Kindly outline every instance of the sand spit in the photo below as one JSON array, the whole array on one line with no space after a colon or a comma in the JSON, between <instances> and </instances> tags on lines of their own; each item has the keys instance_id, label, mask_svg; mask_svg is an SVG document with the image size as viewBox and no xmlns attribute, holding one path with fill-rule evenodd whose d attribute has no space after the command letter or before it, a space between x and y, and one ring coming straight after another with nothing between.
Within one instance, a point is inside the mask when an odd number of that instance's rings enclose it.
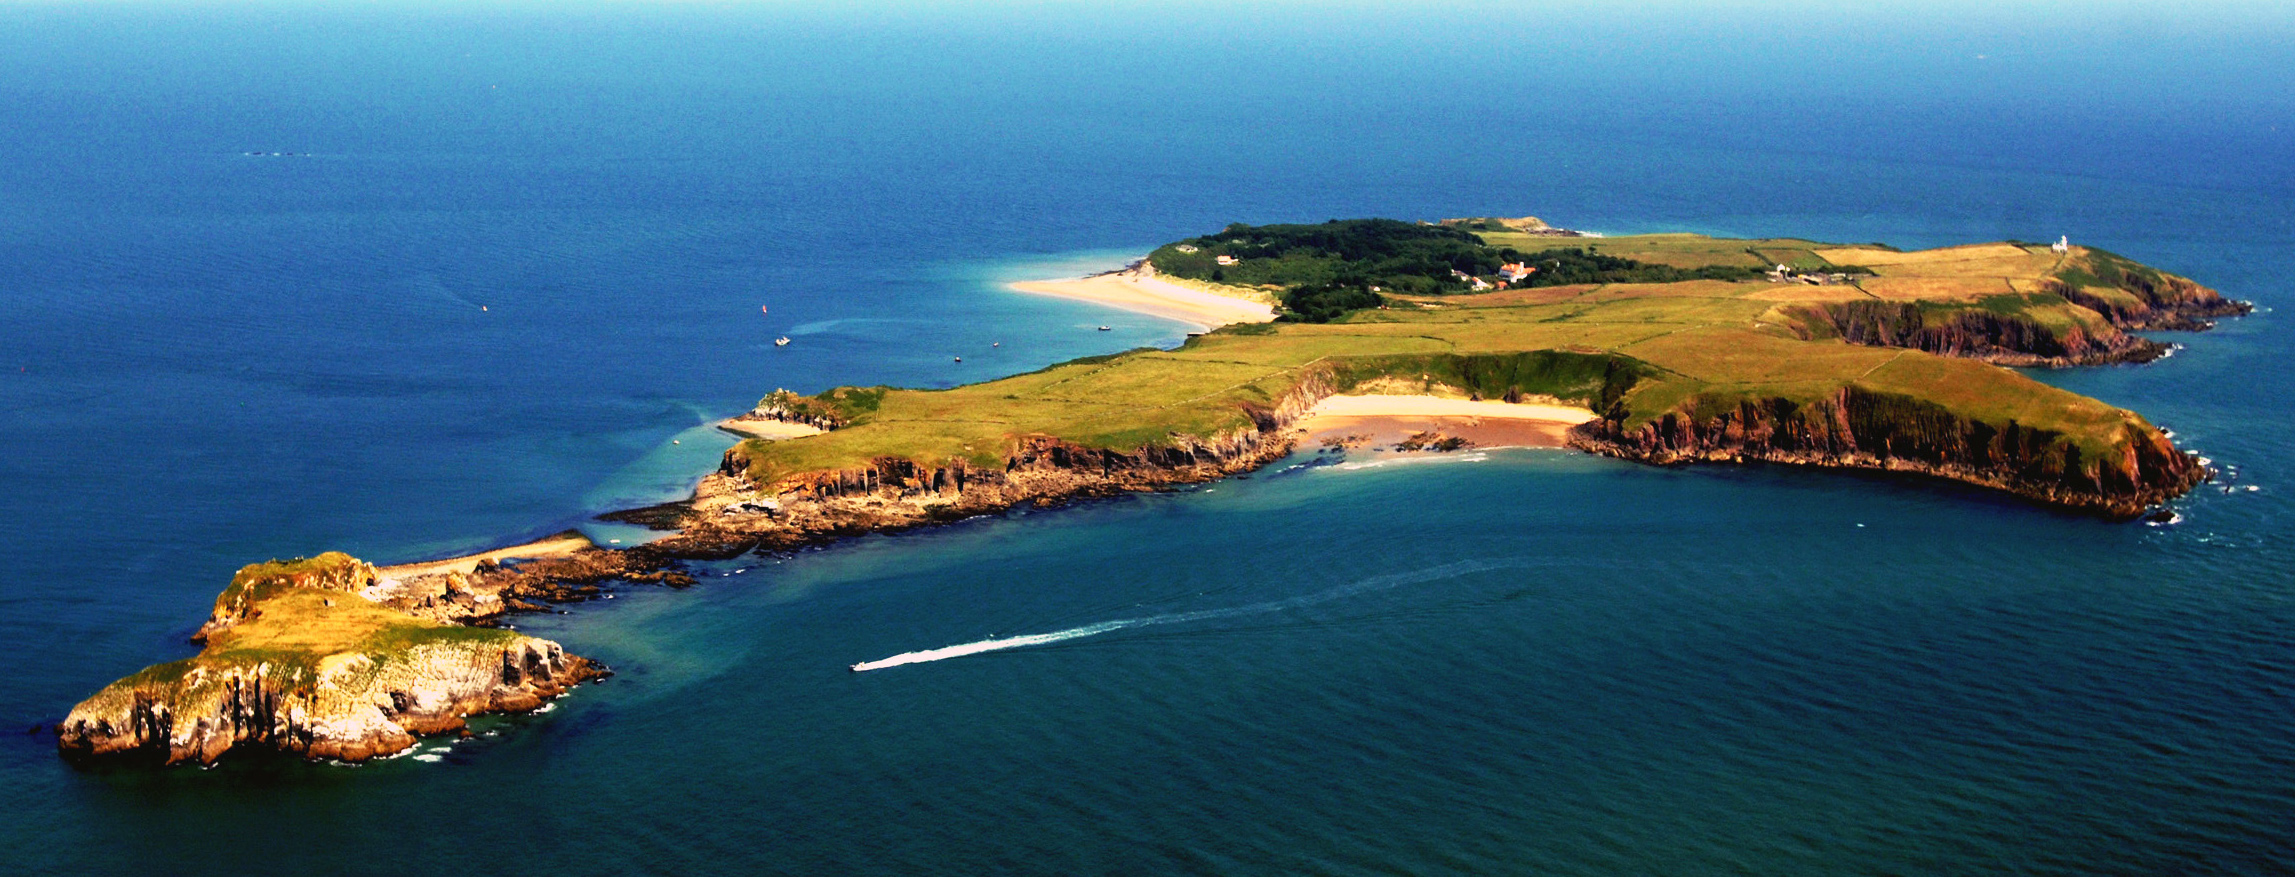
<instances>
[{"instance_id":1,"label":"sand spit","mask_svg":"<svg viewBox=\"0 0 2295 877\"><path fill-rule=\"evenodd\" d=\"M512 559L532 559L568 556L584 549L596 547L592 541L577 531L569 530L535 541L473 554L437 560L380 567L375 572L384 579L403 579L454 572L469 574L483 561L499 562Z\"/></svg>"},{"instance_id":2,"label":"sand spit","mask_svg":"<svg viewBox=\"0 0 2295 877\"><path fill-rule=\"evenodd\" d=\"M819 426L765 418L736 417L716 424L719 429L747 437L774 440L796 438L820 434L824 431Z\"/></svg>"},{"instance_id":3,"label":"sand spit","mask_svg":"<svg viewBox=\"0 0 2295 877\"><path fill-rule=\"evenodd\" d=\"M1091 302L1190 324L1204 330L1237 323L1261 323L1275 320L1274 308L1265 303L1194 288L1155 276L1154 270L1143 262L1123 271L1072 279L1009 283L1010 288L1022 292Z\"/></svg>"}]
</instances>

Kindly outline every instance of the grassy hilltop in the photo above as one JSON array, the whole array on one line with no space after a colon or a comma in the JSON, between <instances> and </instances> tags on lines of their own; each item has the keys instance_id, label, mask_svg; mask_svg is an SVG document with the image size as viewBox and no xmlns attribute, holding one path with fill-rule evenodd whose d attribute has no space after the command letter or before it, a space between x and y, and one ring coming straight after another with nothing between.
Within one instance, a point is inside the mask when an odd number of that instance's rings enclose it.
<instances>
[{"instance_id":1,"label":"grassy hilltop","mask_svg":"<svg viewBox=\"0 0 2295 877\"><path fill-rule=\"evenodd\" d=\"M1286 301L1314 305L1317 291L1353 290L1352 306L1278 323L1230 327L1191 339L1178 350L1141 350L1061 364L1035 373L941 391L840 388L814 397L776 396L765 406L842 427L821 436L738 448L749 477L766 486L892 457L928 467L959 460L976 467L998 466L1022 438L1045 437L1081 447L1125 451L1253 428L1312 376L1337 390L1559 400L1591 408L1610 437L1752 418L1789 432L1814 430L1879 444L1857 452L1914 459L1980 443L1976 463L2020 466L2013 480L2058 479L2101 490L2117 475L2096 467L2155 453L2163 439L2142 417L1979 360L2057 364L2148 359L2160 346L2122 331L2121 326L2171 325L2237 309L2203 287L2100 251L2003 242L1905 253L1880 245L1841 246L1796 239L1729 240L1682 234L1580 239L1380 221L1346 221L1314 226L1240 227L1158 248L1150 259L1162 273L1280 292ZM1543 262L1548 271L1483 292L1466 291L1502 263Z\"/></svg>"},{"instance_id":2,"label":"grassy hilltop","mask_svg":"<svg viewBox=\"0 0 2295 877\"><path fill-rule=\"evenodd\" d=\"M212 763L239 745L352 761L388 755L413 746L417 736L461 728L468 714L529 710L602 671L586 659L564 654L557 644L505 630L455 625L419 618L380 603L369 595L381 580L375 567L337 551L313 557L248 565L233 576L196 639L206 647L193 657L152 666L114 682L74 707L57 729L60 750L71 757L127 757L158 763Z\"/></svg>"}]
</instances>

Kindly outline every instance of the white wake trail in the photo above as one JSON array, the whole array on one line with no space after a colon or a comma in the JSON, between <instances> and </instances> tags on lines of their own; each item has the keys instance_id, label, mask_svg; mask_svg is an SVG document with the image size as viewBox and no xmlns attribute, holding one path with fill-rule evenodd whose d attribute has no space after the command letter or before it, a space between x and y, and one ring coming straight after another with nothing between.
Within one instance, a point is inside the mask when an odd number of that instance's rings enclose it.
<instances>
[{"instance_id":1,"label":"white wake trail","mask_svg":"<svg viewBox=\"0 0 2295 877\"><path fill-rule=\"evenodd\" d=\"M1137 624L1145 620L1135 619L1102 623L1049 633L1006 638L996 638L934 649L903 653L882 659L853 664L851 668L855 673L909 664L928 662L998 650L1045 644L1097 634Z\"/></svg>"},{"instance_id":2,"label":"white wake trail","mask_svg":"<svg viewBox=\"0 0 2295 877\"><path fill-rule=\"evenodd\" d=\"M1412 572L1379 576L1303 596L1221 609L1200 610L1145 617L1113 620L1046 633L984 640L933 649L902 653L886 658L852 664L851 671L860 672L942 660L993 651L1040 645L1091 636L1122 629L1261 614L1317 604L1340 598L1410 584L1446 579L1481 571L1530 565L1524 562L1461 561Z\"/></svg>"}]
</instances>

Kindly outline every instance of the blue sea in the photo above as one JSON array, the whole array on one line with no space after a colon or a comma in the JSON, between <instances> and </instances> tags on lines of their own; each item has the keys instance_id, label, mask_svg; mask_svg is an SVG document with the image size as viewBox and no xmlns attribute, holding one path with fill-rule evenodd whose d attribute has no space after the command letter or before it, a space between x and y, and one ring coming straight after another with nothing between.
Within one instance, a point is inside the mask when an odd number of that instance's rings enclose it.
<instances>
[{"instance_id":1,"label":"blue sea","mask_svg":"<svg viewBox=\"0 0 2295 877\"><path fill-rule=\"evenodd\" d=\"M0 778L0 872L15 874L1964 874L2268 874L2295 871L2295 380L2287 305L2295 272L2295 19L2273 4L1950 5L1414 3L1269 4L311 3L0 3ZM2152 365L2038 373L2037 378L2143 412L2223 470L2162 525L2107 523L1943 484L1763 466L1655 469L1563 451L1492 451L1372 466L1270 467L1254 477L700 566L693 589L617 586L615 598L517 622L620 671L535 715L481 720L479 736L358 768L236 755L215 769L74 769L39 728L117 676L194 653L186 638L240 564L336 549L391 563L507 544L576 525L606 540L643 538L592 515L681 497L731 442L708 426L778 387L952 386L1134 346L1179 344L1185 325L1002 290L1003 281L1082 274L1228 223L1531 214L1588 231L1787 235L1912 247L2063 235L2193 277L2260 306ZM1015 636L1034 644L854 674L850 663Z\"/></svg>"}]
</instances>

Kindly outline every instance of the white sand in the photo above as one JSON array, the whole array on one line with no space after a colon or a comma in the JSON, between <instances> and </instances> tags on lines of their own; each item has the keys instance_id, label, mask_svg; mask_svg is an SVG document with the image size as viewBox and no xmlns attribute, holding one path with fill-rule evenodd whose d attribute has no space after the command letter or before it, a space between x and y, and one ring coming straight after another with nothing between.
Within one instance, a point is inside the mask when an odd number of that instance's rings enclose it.
<instances>
[{"instance_id":1,"label":"white sand","mask_svg":"<svg viewBox=\"0 0 2295 877\"><path fill-rule=\"evenodd\" d=\"M1433 432L1467 440L1477 447L1567 447L1570 427L1596 418L1592 411L1560 405L1461 400L1422 395L1363 395L1327 397L1296 424L1309 443L1328 442L1377 448L1389 446L1418 433Z\"/></svg>"},{"instance_id":2,"label":"white sand","mask_svg":"<svg viewBox=\"0 0 2295 877\"><path fill-rule=\"evenodd\" d=\"M1591 410L1560 405L1495 401L1474 401L1422 395L1334 395L1321 401L1309 413L1309 418L1326 416L1379 417L1464 417L1547 421L1573 425L1597 419Z\"/></svg>"},{"instance_id":3,"label":"white sand","mask_svg":"<svg viewBox=\"0 0 2295 877\"><path fill-rule=\"evenodd\" d=\"M770 440L794 438L821 434L823 430L815 426L768 419L730 419L716 424L719 429L743 435Z\"/></svg>"},{"instance_id":4,"label":"white sand","mask_svg":"<svg viewBox=\"0 0 2295 877\"><path fill-rule=\"evenodd\" d=\"M594 546L594 542L579 534L564 534L514 546L468 555L431 561L381 567L377 570L380 577L387 579L401 579L452 572L471 573L479 562L486 560L530 559L568 555Z\"/></svg>"},{"instance_id":5,"label":"white sand","mask_svg":"<svg viewBox=\"0 0 2295 877\"><path fill-rule=\"evenodd\" d=\"M1230 324L1271 322L1276 314L1270 305L1183 286L1135 270L1075 279L1010 283L1015 291L1086 301L1191 324L1201 330Z\"/></svg>"}]
</instances>

